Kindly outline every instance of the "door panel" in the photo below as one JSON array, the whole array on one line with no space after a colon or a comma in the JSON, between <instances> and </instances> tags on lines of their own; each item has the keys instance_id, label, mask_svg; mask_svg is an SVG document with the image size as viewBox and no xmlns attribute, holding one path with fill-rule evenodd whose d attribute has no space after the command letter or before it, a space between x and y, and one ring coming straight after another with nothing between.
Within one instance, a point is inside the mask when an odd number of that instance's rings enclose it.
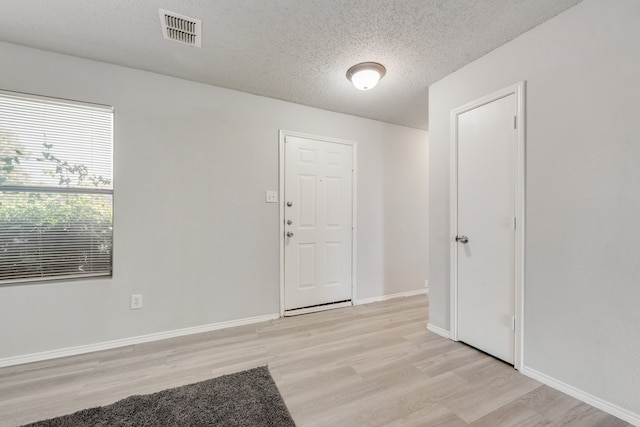
<instances>
[{"instance_id":1,"label":"door panel","mask_svg":"<svg viewBox=\"0 0 640 427\"><path fill-rule=\"evenodd\" d=\"M302 175L298 175L298 195L299 205L297 221L301 228L315 229L316 224L316 203L317 199L316 194L316 176Z\"/></svg>"},{"instance_id":2,"label":"door panel","mask_svg":"<svg viewBox=\"0 0 640 427\"><path fill-rule=\"evenodd\" d=\"M315 287L316 269L316 245L313 243L303 243L298 245L298 289L310 289Z\"/></svg>"},{"instance_id":3,"label":"door panel","mask_svg":"<svg viewBox=\"0 0 640 427\"><path fill-rule=\"evenodd\" d=\"M285 266L284 309L290 310L341 301L350 300L352 293L352 221L353 149L351 145L287 136L285 140L285 191L284 198L285 240Z\"/></svg>"},{"instance_id":4,"label":"door panel","mask_svg":"<svg viewBox=\"0 0 640 427\"><path fill-rule=\"evenodd\" d=\"M514 336L513 323L515 307L515 236L514 219L516 215L516 167L517 133L513 126L516 113L516 96L512 94L458 115L457 134L458 236L464 235L468 237L468 243L457 243L457 309L458 339L510 363L514 363Z\"/></svg>"},{"instance_id":5,"label":"door panel","mask_svg":"<svg viewBox=\"0 0 640 427\"><path fill-rule=\"evenodd\" d=\"M327 213L326 218L326 228L339 229L341 226L341 222L344 217L344 203L342 203L341 190L343 185L341 181L340 177L326 177L327 201L326 209Z\"/></svg>"}]
</instances>

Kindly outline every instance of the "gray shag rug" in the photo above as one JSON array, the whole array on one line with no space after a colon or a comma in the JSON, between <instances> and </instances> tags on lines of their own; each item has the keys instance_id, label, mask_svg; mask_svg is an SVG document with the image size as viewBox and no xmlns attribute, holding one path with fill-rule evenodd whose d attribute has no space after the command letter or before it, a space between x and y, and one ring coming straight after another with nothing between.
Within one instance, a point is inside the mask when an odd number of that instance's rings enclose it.
<instances>
[{"instance_id":1,"label":"gray shag rug","mask_svg":"<svg viewBox=\"0 0 640 427\"><path fill-rule=\"evenodd\" d=\"M28 426L40 427L49 426L73 427L80 426L152 426L157 427L174 426L262 426L295 427L295 424L266 366L253 369L147 395L134 395L107 406L82 410L72 414L30 424Z\"/></svg>"}]
</instances>

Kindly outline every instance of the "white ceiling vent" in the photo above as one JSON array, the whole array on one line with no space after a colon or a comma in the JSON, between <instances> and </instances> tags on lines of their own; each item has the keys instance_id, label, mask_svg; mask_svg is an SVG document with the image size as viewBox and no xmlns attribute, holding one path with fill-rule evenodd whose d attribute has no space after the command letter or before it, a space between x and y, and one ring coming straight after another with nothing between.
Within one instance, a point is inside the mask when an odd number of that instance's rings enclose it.
<instances>
[{"instance_id":1,"label":"white ceiling vent","mask_svg":"<svg viewBox=\"0 0 640 427\"><path fill-rule=\"evenodd\" d=\"M163 35L165 39L171 40L197 47L201 47L201 20L188 17L177 13L162 9L159 9L159 13L161 21Z\"/></svg>"}]
</instances>

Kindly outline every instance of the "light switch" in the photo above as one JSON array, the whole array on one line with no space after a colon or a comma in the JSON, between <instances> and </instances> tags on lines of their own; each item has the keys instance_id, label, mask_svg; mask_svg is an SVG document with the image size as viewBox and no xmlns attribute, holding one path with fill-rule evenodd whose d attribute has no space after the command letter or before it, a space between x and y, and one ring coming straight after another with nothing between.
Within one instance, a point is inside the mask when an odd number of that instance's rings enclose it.
<instances>
[{"instance_id":1,"label":"light switch","mask_svg":"<svg viewBox=\"0 0 640 427\"><path fill-rule=\"evenodd\" d=\"M267 190L265 194L265 199L266 203L277 203L278 201L278 191Z\"/></svg>"}]
</instances>

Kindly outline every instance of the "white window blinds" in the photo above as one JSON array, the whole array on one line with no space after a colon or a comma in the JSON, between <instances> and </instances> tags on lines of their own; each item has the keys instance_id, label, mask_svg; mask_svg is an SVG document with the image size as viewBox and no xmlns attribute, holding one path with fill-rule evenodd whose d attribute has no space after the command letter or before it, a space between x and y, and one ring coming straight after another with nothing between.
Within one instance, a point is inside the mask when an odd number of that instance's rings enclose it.
<instances>
[{"instance_id":1,"label":"white window blinds","mask_svg":"<svg viewBox=\"0 0 640 427\"><path fill-rule=\"evenodd\" d=\"M68 278L111 275L113 231L112 223L113 186L112 179L113 109L109 107L0 91L0 284Z\"/></svg>"}]
</instances>

